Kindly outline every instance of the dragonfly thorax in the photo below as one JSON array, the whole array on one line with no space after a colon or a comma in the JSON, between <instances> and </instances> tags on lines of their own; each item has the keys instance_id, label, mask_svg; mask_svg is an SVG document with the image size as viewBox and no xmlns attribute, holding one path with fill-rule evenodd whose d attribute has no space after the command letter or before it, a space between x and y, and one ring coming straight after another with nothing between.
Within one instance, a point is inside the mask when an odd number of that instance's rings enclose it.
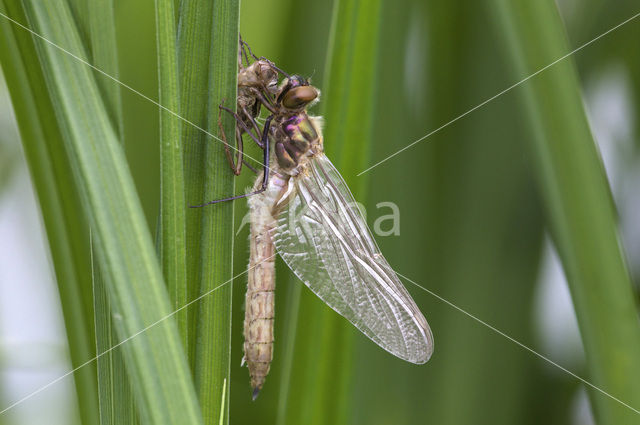
<instances>
[{"instance_id":1,"label":"dragonfly thorax","mask_svg":"<svg viewBox=\"0 0 640 425\"><path fill-rule=\"evenodd\" d=\"M272 139L274 142L274 151L279 167L284 171L290 171L297 167L301 164L303 159L322 150L320 133L313 118L308 116L305 111L294 115L279 117L278 121L272 127Z\"/></svg>"}]
</instances>

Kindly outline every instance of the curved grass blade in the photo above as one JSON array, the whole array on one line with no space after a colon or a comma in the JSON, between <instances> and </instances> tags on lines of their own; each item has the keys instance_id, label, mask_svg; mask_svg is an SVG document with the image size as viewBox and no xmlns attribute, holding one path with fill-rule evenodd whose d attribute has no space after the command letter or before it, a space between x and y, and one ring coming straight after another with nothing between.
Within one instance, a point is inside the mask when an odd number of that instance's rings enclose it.
<instances>
[{"instance_id":1,"label":"curved grass blade","mask_svg":"<svg viewBox=\"0 0 640 425\"><path fill-rule=\"evenodd\" d=\"M97 359L100 425L129 425L137 423L137 416L135 404L122 353L122 347L109 351ZM106 286L99 266L93 261L93 275L96 343L97 353L104 353L119 342L111 315L111 307Z\"/></svg>"},{"instance_id":2,"label":"curved grass blade","mask_svg":"<svg viewBox=\"0 0 640 425\"><path fill-rule=\"evenodd\" d=\"M567 276L586 354L590 378L593 383L636 409L640 409L640 329L629 275L618 235L616 213L606 175L584 111L576 70L571 60L567 59L542 73L523 86L523 99L534 136L533 150L538 180L546 205L551 231ZM493 0L498 13L499 29L506 33L509 57L520 77L564 56L568 50L563 26L554 1L548 0L531 2L524 0L513 1ZM592 390L591 394L599 424L640 423L640 415L607 397Z\"/></svg>"},{"instance_id":3,"label":"curved grass blade","mask_svg":"<svg viewBox=\"0 0 640 425\"><path fill-rule=\"evenodd\" d=\"M116 30L115 10L114 0L95 0L88 3L88 8L92 61L93 65L115 77L119 76ZM107 78L97 78L97 82L108 113L119 137L123 138L123 117L121 93L121 86Z\"/></svg>"},{"instance_id":4,"label":"curved grass blade","mask_svg":"<svg viewBox=\"0 0 640 425\"><path fill-rule=\"evenodd\" d=\"M98 377L98 391L101 425L126 425L138 423L138 418L134 398L120 347L97 359ZM99 0L87 4L90 38L93 64L102 70L115 77L119 76L114 9L113 0ZM92 255L96 347L98 354L107 351L118 342L106 286L102 271ZM106 78L97 78L97 83L113 126L117 130L118 138L123 142L123 117L120 85ZM92 252L96 251L92 240Z\"/></svg>"},{"instance_id":5,"label":"curved grass blade","mask_svg":"<svg viewBox=\"0 0 640 425\"><path fill-rule=\"evenodd\" d=\"M47 92L44 73L41 68L31 35L6 19L1 17L0 32L3 47L0 51L0 59L8 86L34 188L37 194L55 271L69 346L72 367L77 367L95 356L90 260L87 248L88 232L85 219L81 212L80 200L65 152L61 133L53 112L52 100ZM98 408L96 370L95 365L89 365L74 374L75 384L81 420L85 423L96 423L98 419ZM3 13L22 22L27 22L21 7L14 1L0 1Z\"/></svg>"},{"instance_id":6,"label":"curved grass blade","mask_svg":"<svg viewBox=\"0 0 640 425\"><path fill-rule=\"evenodd\" d=\"M86 56L66 3L61 1L39 2L24 1L29 28L76 54L74 58L40 39L34 41L53 103L52 111L55 115L61 131L75 180L78 184L83 209L95 234L96 255L104 275L114 314L117 334L121 340L168 316L170 307L160 270L124 156L106 112L91 70L78 59ZM190 376L174 322L169 317L122 345L125 360L143 420L155 424L173 423L200 424L201 419Z\"/></svg>"}]
</instances>

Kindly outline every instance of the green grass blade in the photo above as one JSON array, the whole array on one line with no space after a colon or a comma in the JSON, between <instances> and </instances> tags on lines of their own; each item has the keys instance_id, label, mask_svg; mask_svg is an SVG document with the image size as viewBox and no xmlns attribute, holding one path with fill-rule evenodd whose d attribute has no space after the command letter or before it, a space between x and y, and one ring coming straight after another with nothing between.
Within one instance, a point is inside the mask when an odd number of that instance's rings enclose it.
<instances>
[{"instance_id":1,"label":"green grass blade","mask_svg":"<svg viewBox=\"0 0 640 425\"><path fill-rule=\"evenodd\" d=\"M91 37L92 29L88 27L91 25L89 7L90 9L90 3L95 0L68 0L67 3L76 27L81 39L87 49L90 49L91 45L88 41Z\"/></svg>"},{"instance_id":2,"label":"green grass blade","mask_svg":"<svg viewBox=\"0 0 640 425\"><path fill-rule=\"evenodd\" d=\"M369 160L376 97L378 44L380 28L381 1L340 0L335 3L327 57L322 104L322 113L326 120L324 135L327 152L335 163L340 166L340 171L354 193L364 197L367 185L367 176L355 177L365 167Z\"/></svg>"},{"instance_id":3,"label":"green grass blade","mask_svg":"<svg viewBox=\"0 0 640 425\"><path fill-rule=\"evenodd\" d=\"M121 346L108 352L97 359L99 391L100 425L131 425L137 423L136 409L133 395L126 371ZM95 315L96 346L98 354L105 352L117 344L118 340L111 315L111 308L105 283L98 265L93 261L94 274L93 279Z\"/></svg>"},{"instance_id":4,"label":"green grass blade","mask_svg":"<svg viewBox=\"0 0 640 425\"><path fill-rule=\"evenodd\" d=\"M523 87L525 108L529 115L535 137L533 147L539 184L545 200L552 233L568 279L586 353L590 380L605 391L640 410L640 329L630 281L617 231L617 218L606 176L584 112L576 71L571 60L567 59L538 75ZM563 26L554 1L497 1L493 2L499 14L499 27L508 43L510 58L521 78L558 59L569 51ZM597 391L591 393L599 424L640 423L640 415Z\"/></svg>"},{"instance_id":5,"label":"green grass blade","mask_svg":"<svg viewBox=\"0 0 640 425\"><path fill-rule=\"evenodd\" d=\"M226 397L223 411L217 401L223 399L224 383L230 381L232 284L229 283L202 300L198 306L197 341L195 357L195 379L204 419L206 424L217 424L222 416L228 424L228 397ZM210 133L217 134L218 106L225 98L229 107L234 108L236 95L239 10L239 0L216 0L213 7L212 46L210 53L210 78L207 128ZM200 294L210 291L232 278L233 240L233 202L207 207L202 213L202 230L200 246ZM222 142L209 138L206 143L205 158L204 190L201 195L207 200L217 199L230 196L234 188L234 176L227 164ZM223 123L226 134L234 134L235 121L226 113L223 117Z\"/></svg>"},{"instance_id":6,"label":"green grass blade","mask_svg":"<svg viewBox=\"0 0 640 425\"><path fill-rule=\"evenodd\" d=\"M296 356L296 342L300 343L297 336L299 317L299 312L302 294L302 285L291 277L290 282L289 291L285 313L285 326L282 332L283 336L281 339L284 346L282 353L280 362L282 363L278 399L278 403L276 417L276 425L283 425L287 423L289 408L289 403L296 404L296 398L301 394L292 392L292 386L293 382L292 375L294 368L294 362L300 361L300 358Z\"/></svg>"},{"instance_id":7,"label":"green grass blade","mask_svg":"<svg viewBox=\"0 0 640 425\"><path fill-rule=\"evenodd\" d=\"M17 164L19 160L18 155L16 150L8 146L5 141L0 138L0 195L3 193L15 170Z\"/></svg>"},{"instance_id":8,"label":"green grass blade","mask_svg":"<svg viewBox=\"0 0 640 425\"><path fill-rule=\"evenodd\" d=\"M81 213L81 205L65 151L60 131L56 122L51 101L45 85L45 75L41 69L31 35L2 17L0 35L3 47L0 51L0 59L11 96L24 150L34 187L38 197L55 272L69 346L72 367L77 367L95 355L93 320L93 301L91 291L91 276L89 254L86 248L88 237L86 222ZM96 370L95 365L89 365L74 374L80 415L84 423L97 423L98 408ZM5 1L1 12L23 23L26 19L20 6L15 1Z\"/></svg>"},{"instance_id":9,"label":"green grass blade","mask_svg":"<svg viewBox=\"0 0 640 425\"><path fill-rule=\"evenodd\" d=\"M356 178L356 173L363 169L368 160L373 126L374 97L377 80L376 73L381 1L339 0L334 5L326 72L321 103L326 123L324 142L328 156L336 165L348 183L358 201L364 203L366 184L366 178ZM280 423L345 424L350 423L352 392L353 330L350 324L308 292L303 292L300 302L299 311L303 312L306 320L298 319L306 324L290 330L296 332L296 351L291 382L282 382L283 386L290 388L305 388L304 394L289 391L290 401L280 403L278 418ZM293 285L301 283L294 280Z\"/></svg>"},{"instance_id":10,"label":"green grass blade","mask_svg":"<svg viewBox=\"0 0 640 425\"><path fill-rule=\"evenodd\" d=\"M186 205L184 190L183 159L181 137L181 121L166 110L160 110L161 174L161 209L160 213L161 227L159 238L160 247L160 256L165 279L174 308L178 308L188 303L186 277L186 225L185 221ZM156 18L160 104L172 111L179 111L179 96L176 42L176 26L173 0L156 0ZM187 311L181 311L175 316L184 347L188 347L187 334Z\"/></svg>"},{"instance_id":11,"label":"green grass blade","mask_svg":"<svg viewBox=\"0 0 640 425\"><path fill-rule=\"evenodd\" d=\"M88 6L89 22L92 57L92 64L98 68L117 78L119 76L117 47L116 24L114 13L114 0L91 0ZM119 85L106 77L101 77L96 79L98 85L107 110L111 118L113 125L121 139L123 134L123 119L121 89Z\"/></svg>"},{"instance_id":12,"label":"green grass blade","mask_svg":"<svg viewBox=\"0 0 640 425\"><path fill-rule=\"evenodd\" d=\"M8 90L5 83L1 67L0 69L0 126L3 130L0 133L0 197L1 197L15 173L19 168L18 166L21 162L20 151L14 140L18 137L13 131L6 131L13 128L13 115L8 113L12 108Z\"/></svg>"},{"instance_id":13,"label":"green grass blade","mask_svg":"<svg viewBox=\"0 0 640 425\"><path fill-rule=\"evenodd\" d=\"M208 117L207 113L209 81L209 51L211 47L213 2L205 0L199 1L183 1L179 9L178 42L178 52L180 115L201 128L207 128ZM204 199L205 171L205 149L208 143L215 143L204 133L193 125L182 122L181 138L184 149L184 175L186 204L200 204ZM199 296L200 266L200 247L202 228L203 209L189 209L186 213L187 290L189 301ZM194 368L195 342L195 331L198 308L195 306L187 310L187 344L185 348L192 369Z\"/></svg>"},{"instance_id":14,"label":"green grass blade","mask_svg":"<svg viewBox=\"0 0 640 425\"><path fill-rule=\"evenodd\" d=\"M100 425L126 425L138 423L137 411L130 383L126 371L121 347L109 352L97 360L99 392L100 416ZM117 78L119 74L115 26L114 5L112 0L100 0L89 3L87 12L89 21L90 39L93 64L100 69ZM111 307L103 275L98 263L92 258L96 339L96 346L98 354L104 352L116 344L118 340L112 317ZM123 118L120 86L108 78L100 77L97 82L108 113L121 141L123 140Z\"/></svg>"},{"instance_id":15,"label":"green grass blade","mask_svg":"<svg viewBox=\"0 0 640 425\"><path fill-rule=\"evenodd\" d=\"M124 156L99 93L92 71L84 63L41 40L35 40L36 47L53 101L53 110L58 121L81 197L83 208L95 233L96 255L104 275L114 313L117 334L120 340L138 334L122 345L125 360L143 420L147 423L160 424L186 423L195 424L201 423L197 402L175 324L171 318L158 323L141 333L147 327L166 317L170 312L169 301L150 237ZM59 1L46 2L24 2L29 25L36 31L81 58L86 56L66 3Z\"/></svg>"}]
</instances>

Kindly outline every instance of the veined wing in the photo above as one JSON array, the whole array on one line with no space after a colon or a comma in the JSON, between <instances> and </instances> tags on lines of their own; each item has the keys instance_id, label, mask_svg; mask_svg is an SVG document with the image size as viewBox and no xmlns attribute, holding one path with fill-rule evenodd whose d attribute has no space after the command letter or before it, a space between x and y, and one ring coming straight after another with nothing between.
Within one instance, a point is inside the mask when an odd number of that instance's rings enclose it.
<instances>
[{"instance_id":1,"label":"veined wing","mask_svg":"<svg viewBox=\"0 0 640 425\"><path fill-rule=\"evenodd\" d=\"M277 231L272 235L278 252L293 272L318 296L327 304L350 321L362 332L387 351L405 360L418 364L425 363L433 352L433 338L426 320L379 250L346 184L338 172L324 154L319 154L313 158L305 171L290 180L294 186L277 219Z\"/></svg>"}]
</instances>

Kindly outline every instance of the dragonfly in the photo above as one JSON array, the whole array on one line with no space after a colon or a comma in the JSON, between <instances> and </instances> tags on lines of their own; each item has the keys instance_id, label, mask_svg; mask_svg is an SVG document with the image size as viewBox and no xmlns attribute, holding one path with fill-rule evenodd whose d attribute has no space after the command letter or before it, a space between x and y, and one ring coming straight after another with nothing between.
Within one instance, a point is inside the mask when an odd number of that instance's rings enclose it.
<instances>
[{"instance_id":1,"label":"dragonfly","mask_svg":"<svg viewBox=\"0 0 640 425\"><path fill-rule=\"evenodd\" d=\"M307 108L318 101L320 92L303 77L288 74L274 66L274 70L285 76L276 92L261 89L255 99L270 112L262 126L259 145L264 151L263 169L258 175L251 190L245 194L209 202L200 206L247 197L250 213L250 252L244 326L244 358L249 370L254 401L263 386L273 358L275 299L275 252L279 254L289 268L319 298L382 348L401 359L417 364L424 364L431 357L434 345L433 336L426 319L381 252L345 181L324 153L321 118L308 115ZM243 118L234 113L238 127ZM263 59L254 56L254 64ZM261 127L255 122L250 124L254 128ZM254 121L258 115L250 115Z\"/></svg>"}]
</instances>

